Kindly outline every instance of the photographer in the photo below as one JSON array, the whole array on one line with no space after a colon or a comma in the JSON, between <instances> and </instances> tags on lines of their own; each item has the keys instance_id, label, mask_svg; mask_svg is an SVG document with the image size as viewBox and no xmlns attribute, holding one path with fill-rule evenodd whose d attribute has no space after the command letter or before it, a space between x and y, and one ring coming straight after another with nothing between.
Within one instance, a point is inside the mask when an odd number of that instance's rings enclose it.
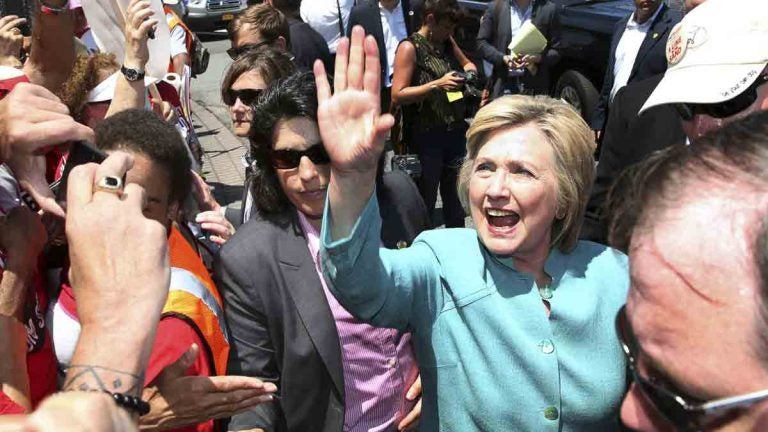
<instances>
[{"instance_id":1,"label":"photographer","mask_svg":"<svg viewBox=\"0 0 768 432\"><path fill-rule=\"evenodd\" d=\"M439 184L443 206L444 223L446 227L463 227L465 215L457 194L456 185L458 170L465 154L465 134L467 126L464 120L465 104L462 99L465 86L465 75L458 71L476 71L476 67L459 50L451 38L454 28L458 21L460 13L456 0L426 0L423 5L422 20L419 30L403 41L396 52L392 93L392 103L404 106L415 105L419 115L407 115L408 144L417 151L421 165L422 173L418 181L419 188L428 210L433 214ZM409 106L406 111L414 110Z\"/></svg>"}]
</instances>

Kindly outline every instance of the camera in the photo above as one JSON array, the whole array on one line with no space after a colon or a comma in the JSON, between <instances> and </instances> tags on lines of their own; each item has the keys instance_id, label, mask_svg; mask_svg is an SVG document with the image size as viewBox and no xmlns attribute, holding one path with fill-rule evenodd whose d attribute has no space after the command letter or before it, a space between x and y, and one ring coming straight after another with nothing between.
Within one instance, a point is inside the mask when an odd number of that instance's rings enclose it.
<instances>
[{"instance_id":1,"label":"camera","mask_svg":"<svg viewBox=\"0 0 768 432\"><path fill-rule=\"evenodd\" d=\"M470 95L476 97L480 97L484 86L484 81L475 70L471 70L466 72L456 71L454 73L455 76L459 77L464 79L464 91Z\"/></svg>"}]
</instances>

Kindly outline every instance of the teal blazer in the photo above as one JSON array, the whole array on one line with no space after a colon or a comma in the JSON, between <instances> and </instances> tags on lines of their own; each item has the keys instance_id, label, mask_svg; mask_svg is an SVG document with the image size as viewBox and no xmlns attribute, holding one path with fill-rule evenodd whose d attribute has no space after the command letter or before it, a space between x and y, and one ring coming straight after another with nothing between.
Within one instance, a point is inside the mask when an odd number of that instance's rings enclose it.
<instances>
[{"instance_id":1,"label":"teal blazer","mask_svg":"<svg viewBox=\"0 0 768 432\"><path fill-rule=\"evenodd\" d=\"M381 223L375 194L366 206L349 237L332 242L330 236L331 217L329 204L323 219L321 254L323 271L330 290L350 313L372 325L412 331L423 387L423 407L420 430L429 432L512 431L611 431L618 430L618 413L626 385L626 363L614 330L614 317L625 301L628 288L627 256L610 248L590 242L581 242L567 255L553 249L544 267L552 279L551 315L547 318L539 291L531 275L516 271L512 259L493 256L482 244L473 229L448 229L423 232L408 249L390 250L379 247Z\"/></svg>"}]
</instances>

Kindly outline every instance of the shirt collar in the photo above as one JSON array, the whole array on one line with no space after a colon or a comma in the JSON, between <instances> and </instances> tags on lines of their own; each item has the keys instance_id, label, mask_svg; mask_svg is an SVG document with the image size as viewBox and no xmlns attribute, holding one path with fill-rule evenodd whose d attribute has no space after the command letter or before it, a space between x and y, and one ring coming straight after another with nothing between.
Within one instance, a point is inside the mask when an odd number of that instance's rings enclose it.
<instances>
[{"instance_id":1,"label":"shirt collar","mask_svg":"<svg viewBox=\"0 0 768 432\"><path fill-rule=\"evenodd\" d=\"M320 232L314 227L306 216L301 212L297 210L298 217L301 228L305 235L307 242L308 247L312 256L313 260L316 260L318 256L320 248Z\"/></svg>"}]
</instances>

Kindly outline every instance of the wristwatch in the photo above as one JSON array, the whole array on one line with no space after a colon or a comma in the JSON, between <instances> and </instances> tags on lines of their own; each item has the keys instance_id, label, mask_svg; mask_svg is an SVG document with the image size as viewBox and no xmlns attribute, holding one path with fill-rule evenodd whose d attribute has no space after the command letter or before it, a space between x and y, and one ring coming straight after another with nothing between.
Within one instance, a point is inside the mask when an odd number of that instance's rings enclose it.
<instances>
[{"instance_id":1,"label":"wristwatch","mask_svg":"<svg viewBox=\"0 0 768 432\"><path fill-rule=\"evenodd\" d=\"M143 80L145 76L145 72L141 70L137 69L129 68L123 65L120 70L121 72L129 82L135 82L141 80Z\"/></svg>"}]
</instances>

